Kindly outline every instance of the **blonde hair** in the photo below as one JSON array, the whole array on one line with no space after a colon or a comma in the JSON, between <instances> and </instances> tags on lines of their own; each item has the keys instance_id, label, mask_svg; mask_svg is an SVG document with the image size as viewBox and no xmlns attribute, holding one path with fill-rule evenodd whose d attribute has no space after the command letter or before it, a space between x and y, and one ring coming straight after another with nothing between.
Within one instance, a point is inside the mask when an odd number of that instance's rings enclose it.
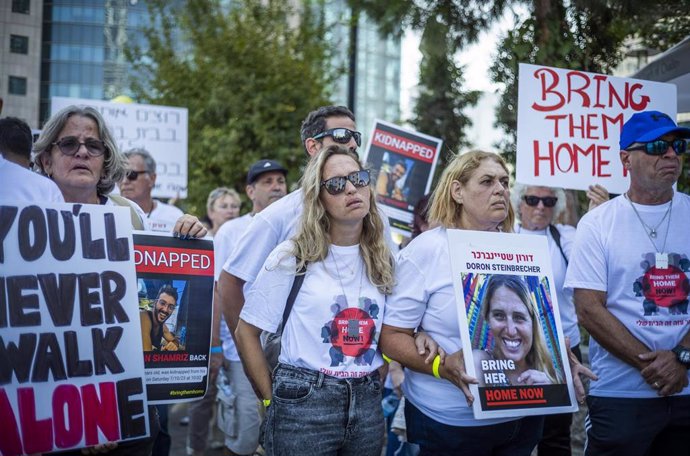
<instances>
[{"instance_id":1,"label":"blonde hair","mask_svg":"<svg viewBox=\"0 0 690 456\"><path fill-rule=\"evenodd\" d=\"M304 209L297 233L293 239L294 247L292 253L297 259L296 271L299 271L309 263L324 261L329 252L331 219L320 199L321 186L323 169L328 159L335 155L346 155L356 162L360 170L363 169L357 154L346 147L335 144L327 147L319 152L309 163L304 172L301 182ZM369 212L364 218L359 245L359 249L365 265L368 279L381 293L390 294L394 285L393 259L384 235L384 225L375 202L374 191L370 189Z\"/></svg>"},{"instance_id":2,"label":"blonde hair","mask_svg":"<svg viewBox=\"0 0 690 456\"><path fill-rule=\"evenodd\" d=\"M206 205L207 213L211 211L215 202L222 197L227 196L231 196L238 204L241 203L241 198L239 194L236 190L225 187L218 187L211 191L208 196Z\"/></svg>"},{"instance_id":3,"label":"blonde hair","mask_svg":"<svg viewBox=\"0 0 690 456\"><path fill-rule=\"evenodd\" d=\"M474 150L464 154L455 156L442 173L440 180L432 195L429 213L429 221L447 228L458 228L457 224L463 209L462 205L454 200L452 194L452 184L454 180L465 186L473 174L479 167L483 161L489 159L500 165L509 174L505 161L497 154L478 150ZM515 216L512 206L508 203L508 213L506 218L500 225L502 232L512 232Z\"/></svg>"},{"instance_id":4,"label":"blonde hair","mask_svg":"<svg viewBox=\"0 0 690 456\"><path fill-rule=\"evenodd\" d=\"M557 373L546 345L545 339L539 319L539 314L526 283L519 276L494 274L490 276L484 290L482 305L485 321L490 322L491 300L498 289L504 287L516 294L525 306L532 320L532 345L526 357L528 368L538 370L544 372L553 383L564 383L563 379Z\"/></svg>"}]
</instances>

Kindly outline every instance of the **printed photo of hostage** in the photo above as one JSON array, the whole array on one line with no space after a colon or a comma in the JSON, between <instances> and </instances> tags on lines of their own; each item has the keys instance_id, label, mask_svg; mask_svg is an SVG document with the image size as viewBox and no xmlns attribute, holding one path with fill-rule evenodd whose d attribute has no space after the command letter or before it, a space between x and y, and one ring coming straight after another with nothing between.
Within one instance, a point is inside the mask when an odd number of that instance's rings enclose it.
<instances>
[{"instance_id":1,"label":"printed photo of hostage","mask_svg":"<svg viewBox=\"0 0 690 456\"><path fill-rule=\"evenodd\" d=\"M169 285L164 285L159 289L157 297L152 304L150 309L140 309L140 316L143 347L144 351L176 351L180 349L180 339L171 331L166 323L175 311L178 303L178 293L177 289Z\"/></svg>"},{"instance_id":2,"label":"printed photo of hostage","mask_svg":"<svg viewBox=\"0 0 690 456\"><path fill-rule=\"evenodd\" d=\"M544 334L540 322L540 315L527 284L521 277L512 275L491 275L484 283L480 310L484 328L473 328L485 333L487 337L479 337L487 342L478 347L473 347L473 352L479 386L547 385L565 382L561 371L557 371L546 343Z\"/></svg>"},{"instance_id":3,"label":"printed photo of hostage","mask_svg":"<svg viewBox=\"0 0 690 456\"><path fill-rule=\"evenodd\" d=\"M376 193L380 196L394 199L400 201L405 201L410 189L405 185L410 169L414 164L413 160L407 160L399 159L392 166L384 161L378 176L376 187Z\"/></svg>"}]
</instances>

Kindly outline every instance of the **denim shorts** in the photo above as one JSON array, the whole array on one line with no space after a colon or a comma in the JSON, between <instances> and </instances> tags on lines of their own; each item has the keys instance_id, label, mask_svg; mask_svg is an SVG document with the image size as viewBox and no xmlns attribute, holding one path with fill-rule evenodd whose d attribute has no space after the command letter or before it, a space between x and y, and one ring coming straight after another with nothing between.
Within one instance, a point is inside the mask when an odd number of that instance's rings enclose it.
<instances>
[{"instance_id":1,"label":"denim shorts","mask_svg":"<svg viewBox=\"0 0 690 456\"><path fill-rule=\"evenodd\" d=\"M359 378L335 378L313 370L280 364L274 370L272 397L262 428L262 438L266 456L324 456L329 455L350 456L380 456L384 437L384 420L381 406L382 386L377 370L367 376Z\"/></svg>"},{"instance_id":2,"label":"denim shorts","mask_svg":"<svg viewBox=\"0 0 690 456\"><path fill-rule=\"evenodd\" d=\"M405 414L407 422L407 436L409 442L418 444L420 448L419 456L529 456L541 438L544 416L530 416L496 424L481 426L469 426L465 427L448 425L434 420L423 413L408 400L405 404Z\"/></svg>"}]
</instances>

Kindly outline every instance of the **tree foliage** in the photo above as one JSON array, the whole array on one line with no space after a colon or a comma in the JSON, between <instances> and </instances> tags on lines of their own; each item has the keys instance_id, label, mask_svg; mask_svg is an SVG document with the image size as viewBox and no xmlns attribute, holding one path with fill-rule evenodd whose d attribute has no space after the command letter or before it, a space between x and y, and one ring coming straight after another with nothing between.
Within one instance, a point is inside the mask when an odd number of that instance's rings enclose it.
<instances>
[{"instance_id":1,"label":"tree foliage","mask_svg":"<svg viewBox=\"0 0 690 456\"><path fill-rule=\"evenodd\" d=\"M196 0L175 8L162 0L151 4L151 17L156 21L145 29L147 47L129 49L128 57L143 78L131 87L138 101L162 105L187 107L189 112L189 194L186 210L199 215L204 214L206 197L213 188L220 186L233 187L243 193L247 170L251 163L262 158L277 159L290 170L290 182L296 182L305 155L299 135L301 122L310 110L328 103L328 91L333 77L326 64L330 52L323 39L325 28L321 17L315 14L309 2L297 13L281 1L247 0L233 1L229 8L220 0Z\"/></svg>"}]
</instances>

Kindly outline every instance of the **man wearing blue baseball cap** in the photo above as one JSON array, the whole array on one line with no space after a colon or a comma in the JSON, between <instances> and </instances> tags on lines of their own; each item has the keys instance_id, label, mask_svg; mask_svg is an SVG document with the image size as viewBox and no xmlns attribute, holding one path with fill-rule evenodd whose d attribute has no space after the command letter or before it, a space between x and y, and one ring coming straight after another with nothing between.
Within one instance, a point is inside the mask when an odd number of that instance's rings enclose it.
<instances>
[{"instance_id":1,"label":"man wearing blue baseball cap","mask_svg":"<svg viewBox=\"0 0 690 456\"><path fill-rule=\"evenodd\" d=\"M589 410L585 455L627 455L688 454L687 437L690 433L690 339L688 305L690 259L690 237L687 233L687 223L690 218L690 196L674 191L674 185L680 176L690 130L679 126L666 114L656 111L645 111L633 115L623 126L620 139L620 158L630 177L630 186L626 193L603 204L585 215L579 223L573 251L564 286L574 289L574 297L579 321L590 333L590 358L592 369L599 378L591 387L588 399Z\"/></svg>"}]
</instances>

